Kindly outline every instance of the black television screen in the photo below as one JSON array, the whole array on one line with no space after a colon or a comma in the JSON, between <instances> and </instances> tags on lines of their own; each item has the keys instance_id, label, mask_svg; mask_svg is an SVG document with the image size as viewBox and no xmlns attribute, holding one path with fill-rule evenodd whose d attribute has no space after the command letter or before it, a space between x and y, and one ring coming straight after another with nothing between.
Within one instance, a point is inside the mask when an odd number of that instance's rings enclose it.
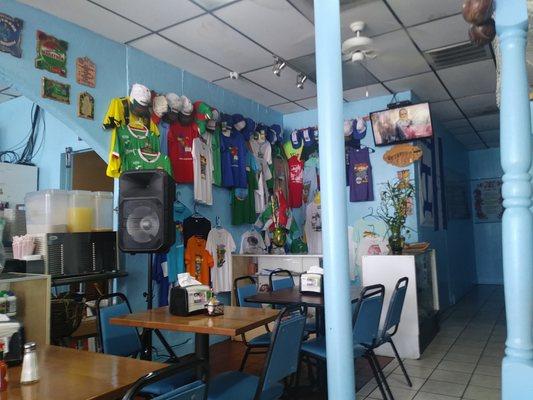
<instances>
[{"instance_id":1,"label":"black television screen","mask_svg":"<svg viewBox=\"0 0 533 400\"><path fill-rule=\"evenodd\" d=\"M374 138L376 146L382 146L432 137L433 133L429 104L428 102L370 113L370 116Z\"/></svg>"}]
</instances>

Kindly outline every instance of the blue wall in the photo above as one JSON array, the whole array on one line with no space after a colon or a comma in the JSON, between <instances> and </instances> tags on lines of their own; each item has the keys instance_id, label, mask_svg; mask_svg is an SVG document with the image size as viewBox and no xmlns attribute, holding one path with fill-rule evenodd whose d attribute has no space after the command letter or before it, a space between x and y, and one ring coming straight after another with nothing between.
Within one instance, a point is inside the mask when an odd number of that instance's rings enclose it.
<instances>
[{"instance_id":1,"label":"blue wall","mask_svg":"<svg viewBox=\"0 0 533 400\"><path fill-rule=\"evenodd\" d=\"M13 83L14 87L31 101L41 105L45 110L68 128L64 130L57 128L51 136L57 138L56 146L61 149L72 144L71 137L79 136L105 159L110 133L102 130L100 124L111 98L126 95L131 84L139 82L158 92L174 92L187 95L194 101L200 99L224 112L241 114L267 124L282 124L282 114L199 78L192 74L158 60L138 50L109 40L97 34L43 12L14 1L0 0L1 11L24 20L22 43L23 51L22 59L15 58L5 53L0 53L0 79ZM68 77L64 78L34 68L36 41L35 34L38 29L69 42L67 73ZM126 255L125 261L129 276L119 281L119 289L127 294L135 310L144 309L142 292L146 290L146 257L141 255L133 256ZM202 207L200 213L213 220L215 216L220 216L222 224L229 229L237 243L244 228L230 227L229 191L215 188L214 197L216 208ZM71 84L71 105L40 98L41 76ZM78 85L75 81L75 59L86 55L95 62L97 70L97 87L93 89ZM95 121L89 121L77 117L76 106L78 92L89 91L95 98ZM192 187L188 185L179 187L182 202L192 206ZM50 186L59 181L59 170L52 166ZM189 344L182 352L190 352L193 346ZM173 338L176 342L181 341L182 336ZM50 154L51 159L55 159L55 154Z\"/></svg>"},{"instance_id":2,"label":"blue wall","mask_svg":"<svg viewBox=\"0 0 533 400\"><path fill-rule=\"evenodd\" d=\"M368 147L374 148L377 152L370 154L374 187L374 201L368 202L355 202L353 203L349 201L349 188L347 188L346 193L348 224L350 226L354 225L356 221L369 213L372 207L374 214L379 204L379 190L380 184L384 183L396 177L396 171L407 168L398 168L386 163L383 159L384 153L391 147L376 147L374 143L372 132L370 126L370 122L367 122L367 133L365 137L361 142ZM393 96L380 96L382 97L371 98L359 101L344 103L344 118L347 119L368 115L370 112L385 109ZM283 122L286 131L318 125L318 120L317 109L284 115ZM418 237L417 230L417 222L416 215L413 215L408 218L407 225L415 230L411 235L409 241L417 242ZM411 92L398 93L396 97L398 101L411 99ZM414 179L415 173L414 165L410 165L407 169L409 169L412 179ZM339 131L339 135L344 134Z\"/></svg>"},{"instance_id":3,"label":"blue wall","mask_svg":"<svg viewBox=\"0 0 533 400\"><path fill-rule=\"evenodd\" d=\"M60 187L60 167L61 153L65 152L65 147L71 147L75 151L89 148L86 143L78 138L71 129L45 110L41 110L43 117L38 129L39 135L38 147L39 149L33 161L39 169L39 190L48 189L56 189ZM31 127L31 111L33 103L25 97L20 97L0 104L0 150L9 150L20 146L21 140L28 135ZM44 135L42 148L39 144ZM15 122L13 116L17 116Z\"/></svg>"},{"instance_id":4,"label":"blue wall","mask_svg":"<svg viewBox=\"0 0 533 400\"><path fill-rule=\"evenodd\" d=\"M476 271L476 279L478 284L503 284L502 245L502 229L501 222L485 223L473 224L475 239ZM470 179L471 181L470 192L471 194L477 179L485 179L501 177L503 173L500 162L500 148L474 151L469 153L470 171Z\"/></svg>"}]
</instances>

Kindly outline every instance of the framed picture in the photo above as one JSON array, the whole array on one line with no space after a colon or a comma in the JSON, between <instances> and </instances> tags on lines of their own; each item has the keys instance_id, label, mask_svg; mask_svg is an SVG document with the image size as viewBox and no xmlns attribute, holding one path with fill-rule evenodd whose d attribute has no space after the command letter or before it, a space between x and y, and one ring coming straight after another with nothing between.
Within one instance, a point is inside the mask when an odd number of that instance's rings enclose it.
<instances>
[{"instance_id":1,"label":"framed picture","mask_svg":"<svg viewBox=\"0 0 533 400\"><path fill-rule=\"evenodd\" d=\"M474 223L488 223L501 222L504 210L503 203L503 199L501 190L503 182L501 178L493 178L489 179L483 179L472 182L472 202L474 213Z\"/></svg>"},{"instance_id":2,"label":"framed picture","mask_svg":"<svg viewBox=\"0 0 533 400\"><path fill-rule=\"evenodd\" d=\"M42 78L41 93L42 97L68 104L70 104L70 85L66 84L44 77Z\"/></svg>"},{"instance_id":3,"label":"framed picture","mask_svg":"<svg viewBox=\"0 0 533 400\"><path fill-rule=\"evenodd\" d=\"M21 45L21 34L23 25L23 21L17 18L14 18L6 14L0 13L0 51L8 53L15 57L20 58L22 54Z\"/></svg>"},{"instance_id":4,"label":"framed picture","mask_svg":"<svg viewBox=\"0 0 533 400\"><path fill-rule=\"evenodd\" d=\"M96 85L96 66L88 57L76 58L76 79L77 83L86 86L94 88Z\"/></svg>"},{"instance_id":5,"label":"framed picture","mask_svg":"<svg viewBox=\"0 0 533 400\"><path fill-rule=\"evenodd\" d=\"M87 92L83 92L78 95L78 117L94 120L94 97Z\"/></svg>"},{"instance_id":6,"label":"framed picture","mask_svg":"<svg viewBox=\"0 0 533 400\"><path fill-rule=\"evenodd\" d=\"M37 56L35 60L35 68L42 69L57 74L63 77L67 77L67 68L66 70L68 42L56 38L41 31L37 31Z\"/></svg>"}]
</instances>

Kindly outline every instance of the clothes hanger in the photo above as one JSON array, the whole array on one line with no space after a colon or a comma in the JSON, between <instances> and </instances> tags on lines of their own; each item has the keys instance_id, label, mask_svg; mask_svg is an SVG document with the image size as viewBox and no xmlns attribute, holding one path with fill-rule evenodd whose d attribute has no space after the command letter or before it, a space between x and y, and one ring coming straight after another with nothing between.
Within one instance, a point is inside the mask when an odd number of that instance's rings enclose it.
<instances>
[{"instance_id":1,"label":"clothes hanger","mask_svg":"<svg viewBox=\"0 0 533 400\"><path fill-rule=\"evenodd\" d=\"M216 229L220 229L222 228L220 220L220 217L218 216L217 215L215 220L216 222L215 227Z\"/></svg>"},{"instance_id":2,"label":"clothes hanger","mask_svg":"<svg viewBox=\"0 0 533 400\"><path fill-rule=\"evenodd\" d=\"M198 210L198 205L195 201L193 208L193 212L192 217L196 217L197 218L199 217L204 218L204 217Z\"/></svg>"},{"instance_id":3,"label":"clothes hanger","mask_svg":"<svg viewBox=\"0 0 533 400\"><path fill-rule=\"evenodd\" d=\"M378 219L378 218L374 213L373 207L369 207L369 213L362 217L363 220L368 219L366 218L372 217Z\"/></svg>"}]
</instances>

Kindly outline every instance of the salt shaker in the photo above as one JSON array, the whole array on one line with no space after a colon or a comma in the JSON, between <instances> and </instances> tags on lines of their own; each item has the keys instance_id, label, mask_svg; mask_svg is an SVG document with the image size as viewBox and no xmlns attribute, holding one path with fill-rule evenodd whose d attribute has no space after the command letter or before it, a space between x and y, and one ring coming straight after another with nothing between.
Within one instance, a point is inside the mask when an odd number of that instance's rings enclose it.
<instances>
[{"instance_id":1,"label":"salt shaker","mask_svg":"<svg viewBox=\"0 0 533 400\"><path fill-rule=\"evenodd\" d=\"M37 358L36 346L36 342L29 342L24 344L24 354L22 368L20 384L28 384L36 382L39 380L39 374Z\"/></svg>"}]
</instances>

